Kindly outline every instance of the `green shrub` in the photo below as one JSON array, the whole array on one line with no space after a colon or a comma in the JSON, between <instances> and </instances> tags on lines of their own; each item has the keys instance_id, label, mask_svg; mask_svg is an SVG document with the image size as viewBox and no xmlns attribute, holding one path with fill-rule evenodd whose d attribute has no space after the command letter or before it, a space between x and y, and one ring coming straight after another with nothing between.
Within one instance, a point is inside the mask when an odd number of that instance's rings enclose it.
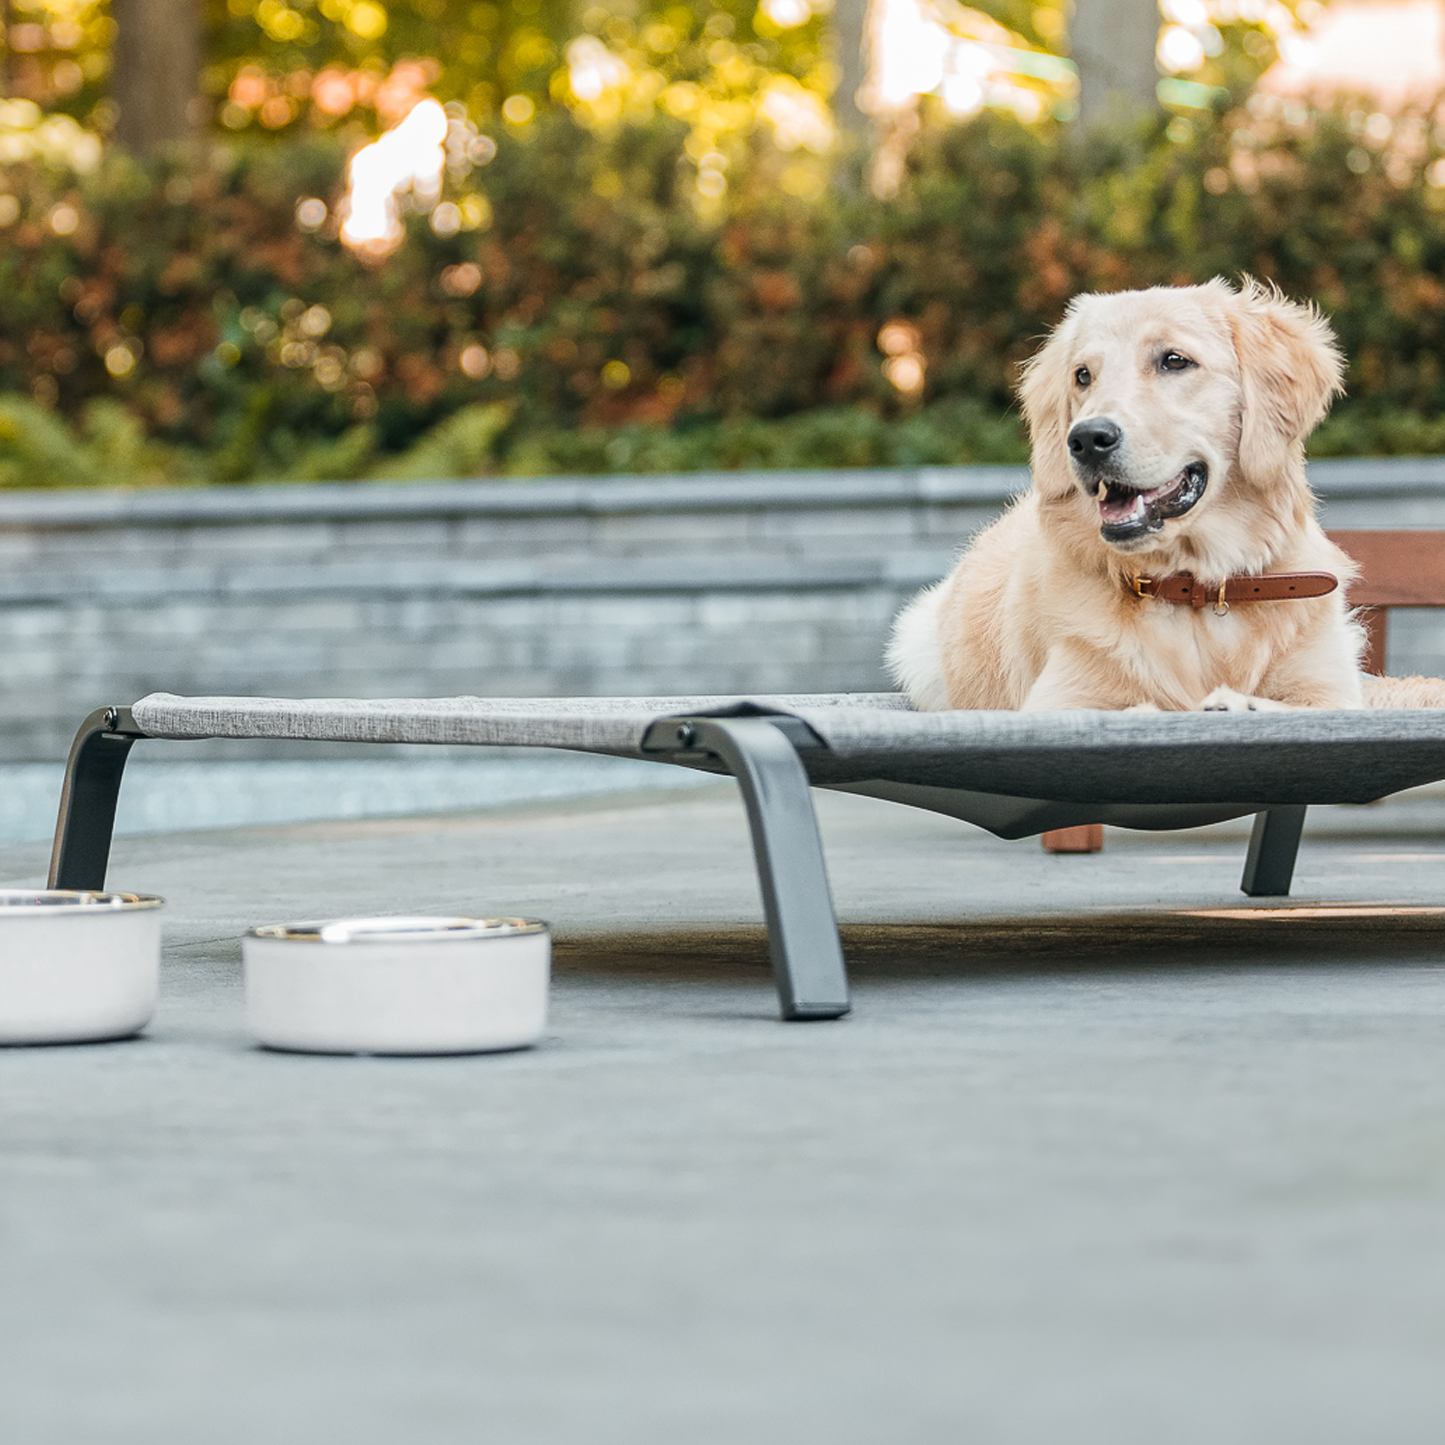
<instances>
[{"instance_id":1,"label":"green shrub","mask_svg":"<svg viewBox=\"0 0 1445 1445\"><path fill-rule=\"evenodd\" d=\"M911 416L891 422L860 408L824 407L776 420L750 418L704 422L669 428L640 426L534 431L521 436L502 462L508 472L525 475L568 473L649 473L718 470L913 466L1023 461L1026 448L1016 414L998 415L970 402L941 402Z\"/></svg>"},{"instance_id":2,"label":"green shrub","mask_svg":"<svg viewBox=\"0 0 1445 1445\"><path fill-rule=\"evenodd\" d=\"M1445 415L1428 415L1399 411L1374 413L1346 406L1325 421L1310 440L1310 454L1316 456L1430 455L1445 453Z\"/></svg>"},{"instance_id":3,"label":"green shrub","mask_svg":"<svg viewBox=\"0 0 1445 1445\"><path fill-rule=\"evenodd\" d=\"M122 477L170 481L906 464L1013 459L1023 454L1011 392L1016 369L1075 292L1252 273L1321 304L1349 355L1348 396L1315 440L1317 453L1445 450L1445 225L1436 134L1407 115L1384 141L1348 106L1305 124L1243 110L1084 148L996 115L923 131L899 196L885 203L841 185L817 203L785 196L775 183L779 157L760 143L751 166L736 166L722 217L702 218L682 196L684 130L668 120L598 136L555 114L500 144L496 159L467 183L484 191L491 224L445 237L412 215L405 244L382 264L367 263L338 243L334 217L313 234L297 228L295 205L305 195L335 202L345 157L337 138L221 150L193 173L111 157L85 180L16 167L0 178L22 210L0 246L0 395L0 485L86 485ZM922 391L906 395L889 382L880 334L922 364Z\"/></svg>"},{"instance_id":4,"label":"green shrub","mask_svg":"<svg viewBox=\"0 0 1445 1445\"><path fill-rule=\"evenodd\" d=\"M180 456L149 439L137 418L116 401L104 397L89 403L79 425L71 428L64 418L24 397L0 395L0 487L48 488L105 485L163 485L199 479L200 470L195 459Z\"/></svg>"},{"instance_id":5,"label":"green shrub","mask_svg":"<svg viewBox=\"0 0 1445 1445\"><path fill-rule=\"evenodd\" d=\"M512 417L514 408L505 402L468 405L436 425L402 456L380 468L380 475L400 480L439 479L481 475L496 470L499 462L498 443Z\"/></svg>"},{"instance_id":6,"label":"green shrub","mask_svg":"<svg viewBox=\"0 0 1445 1445\"><path fill-rule=\"evenodd\" d=\"M95 485L104 479L97 462L62 420L23 397L0 397L0 486L50 487Z\"/></svg>"}]
</instances>

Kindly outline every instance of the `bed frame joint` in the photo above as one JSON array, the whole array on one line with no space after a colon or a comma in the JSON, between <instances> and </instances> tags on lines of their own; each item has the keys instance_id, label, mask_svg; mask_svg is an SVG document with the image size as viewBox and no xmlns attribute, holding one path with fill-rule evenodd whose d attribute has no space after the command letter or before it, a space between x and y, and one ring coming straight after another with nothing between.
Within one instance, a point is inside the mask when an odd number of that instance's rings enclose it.
<instances>
[{"instance_id":1,"label":"bed frame joint","mask_svg":"<svg viewBox=\"0 0 1445 1445\"><path fill-rule=\"evenodd\" d=\"M740 716L658 720L648 728L640 746L643 753L692 753L710 756L722 764L738 783L747 812L768 930L769 943L782 1016L789 1021L834 1019L850 1011L848 981L807 774L799 755L826 746L803 720L789 716Z\"/></svg>"}]
</instances>

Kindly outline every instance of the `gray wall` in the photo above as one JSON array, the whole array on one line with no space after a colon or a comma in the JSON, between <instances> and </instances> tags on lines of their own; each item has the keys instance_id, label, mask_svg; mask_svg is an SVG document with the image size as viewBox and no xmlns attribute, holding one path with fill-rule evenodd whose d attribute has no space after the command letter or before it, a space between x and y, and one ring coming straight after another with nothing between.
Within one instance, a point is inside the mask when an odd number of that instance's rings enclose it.
<instances>
[{"instance_id":1,"label":"gray wall","mask_svg":"<svg viewBox=\"0 0 1445 1445\"><path fill-rule=\"evenodd\" d=\"M617 694L713 691L877 689L886 685L878 663L890 618L916 588L943 575L958 547L1027 481L1022 468L962 468L611 479L259 487L201 491L0 493L0 762L63 757L78 720L99 704L130 701L149 691L351 696ZM1311 471L1331 526L1445 526L1445 460L1319 464ZM1435 616L1396 615L1392 669L1445 671ZM197 745L187 755L256 753L256 745Z\"/></svg>"}]
</instances>

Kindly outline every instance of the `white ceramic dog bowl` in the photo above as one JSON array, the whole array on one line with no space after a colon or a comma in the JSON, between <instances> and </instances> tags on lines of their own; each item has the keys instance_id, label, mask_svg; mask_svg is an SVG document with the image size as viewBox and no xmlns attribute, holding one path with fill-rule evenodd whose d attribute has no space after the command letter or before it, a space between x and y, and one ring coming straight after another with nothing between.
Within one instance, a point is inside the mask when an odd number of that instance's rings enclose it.
<instances>
[{"instance_id":1,"label":"white ceramic dog bowl","mask_svg":"<svg viewBox=\"0 0 1445 1445\"><path fill-rule=\"evenodd\" d=\"M137 894L57 890L27 891L0 888L0 1044L64 1043L119 1038L134 1034L148 1023L155 1009L159 985L161 897Z\"/></svg>"},{"instance_id":2,"label":"white ceramic dog bowl","mask_svg":"<svg viewBox=\"0 0 1445 1445\"><path fill-rule=\"evenodd\" d=\"M331 1053L440 1054L514 1049L536 1044L545 1029L551 950L546 924L530 920L457 917L382 917L258 927L243 938L246 999L250 1024L260 1043L278 1049Z\"/></svg>"}]
</instances>

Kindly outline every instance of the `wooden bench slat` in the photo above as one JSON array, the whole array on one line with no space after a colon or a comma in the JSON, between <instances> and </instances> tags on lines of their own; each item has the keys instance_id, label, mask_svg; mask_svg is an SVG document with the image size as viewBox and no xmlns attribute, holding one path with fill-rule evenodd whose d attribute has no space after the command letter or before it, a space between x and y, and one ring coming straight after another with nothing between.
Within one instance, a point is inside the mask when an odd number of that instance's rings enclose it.
<instances>
[{"instance_id":1,"label":"wooden bench slat","mask_svg":"<svg viewBox=\"0 0 1445 1445\"><path fill-rule=\"evenodd\" d=\"M1349 590L1349 601L1356 606L1372 608L1445 606L1445 531L1330 530L1327 535L1363 568L1363 575Z\"/></svg>"}]
</instances>

